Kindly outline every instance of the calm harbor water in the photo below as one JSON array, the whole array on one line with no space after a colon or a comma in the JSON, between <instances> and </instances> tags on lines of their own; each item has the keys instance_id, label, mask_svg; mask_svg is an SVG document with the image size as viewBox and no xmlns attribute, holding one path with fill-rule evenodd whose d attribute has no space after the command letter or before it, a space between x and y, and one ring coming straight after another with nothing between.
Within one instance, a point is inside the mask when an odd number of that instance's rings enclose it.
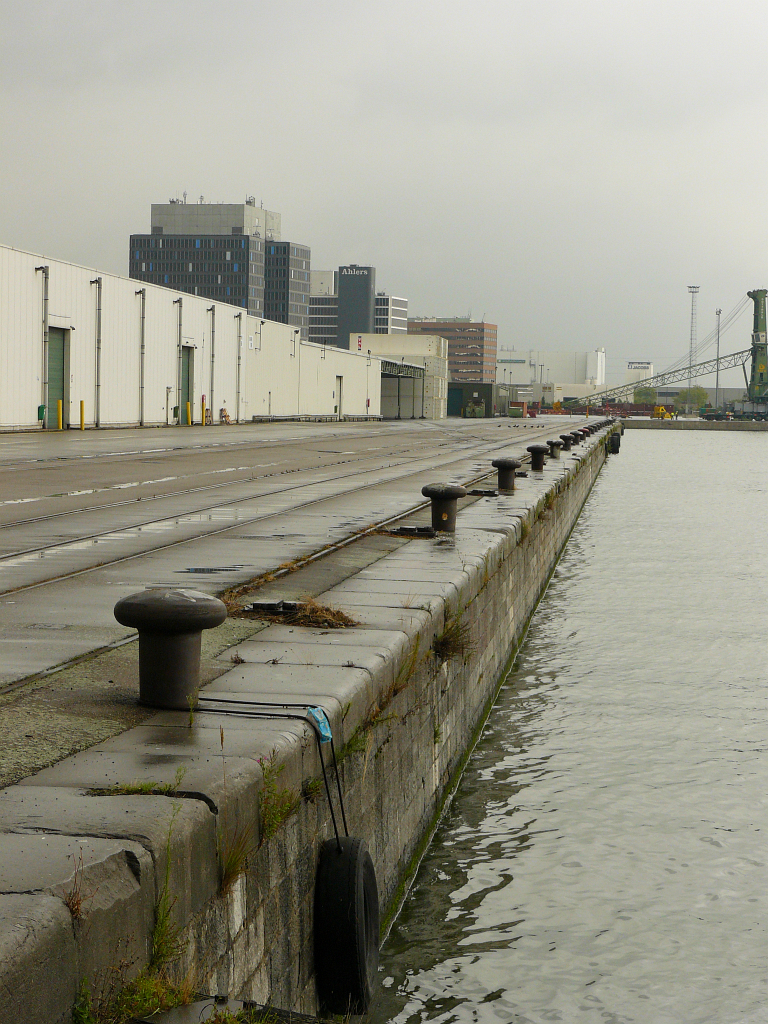
<instances>
[{"instance_id":1,"label":"calm harbor water","mask_svg":"<svg viewBox=\"0 0 768 1024\"><path fill-rule=\"evenodd\" d=\"M768 1021L768 636L768 581L763 553L768 545L768 433L627 431L620 455L611 457L588 501L450 807L425 858L413 889L382 951L382 992L373 1017L374 1022L614 1022L620 1024L695 1024Z\"/></svg>"}]
</instances>

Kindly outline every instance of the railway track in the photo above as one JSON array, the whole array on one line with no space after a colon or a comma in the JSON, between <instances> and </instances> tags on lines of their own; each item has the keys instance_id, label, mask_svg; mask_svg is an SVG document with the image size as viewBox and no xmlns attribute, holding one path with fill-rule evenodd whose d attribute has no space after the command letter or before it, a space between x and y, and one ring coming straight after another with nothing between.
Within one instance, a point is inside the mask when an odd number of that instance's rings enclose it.
<instances>
[{"instance_id":1,"label":"railway track","mask_svg":"<svg viewBox=\"0 0 768 1024\"><path fill-rule=\"evenodd\" d=\"M322 476L305 469L302 479L290 485L253 490L254 476L235 482L231 480L179 489L160 494L54 512L0 524L0 534L5 551L0 554L0 594L14 593L32 586L39 586L51 579L59 580L144 554L151 550L160 550L256 524L285 513L319 504L343 493L350 497L383 483L420 474L426 469L445 470L458 463L498 450L499 438L466 444L446 455L416 455L401 448L388 450L386 464L381 466L381 457L366 454L329 465L351 465L349 472ZM141 521L110 522L109 528L81 530L74 524L72 538L43 542L26 542L12 547L14 530L28 536L31 527L33 534L51 522L66 520L71 523L87 513L102 513L140 509ZM267 498L291 495L310 486L326 488L327 494L309 501L286 502L276 511L248 516L218 527L200 520L195 531L188 529L195 517L218 513ZM70 573L53 572L47 577L45 566L57 557L82 548L82 544L112 543L121 548L147 530L151 534L136 553L109 558L102 547L90 566L85 565ZM143 514L147 506L224 488L239 492L224 500L206 504L197 504L181 513L147 516ZM36 579L26 584L8 586L8 569L34 565ZM344 486L362 473L374 472L385 478L351 487ZM152 542L151 535L175 529L185 535L162 543ZM258 481L274 480L284 473L278 474L261 474ZM444 442L438 447L445 448L450 442Z\"/></svg>"},{"instance_id":2,"label":"railway track","mask_svg":"<svg viewBox=\"0 0 768 1024\"><path fill-rule=\"evenodd\" d=\"M355 430L354 437L341 431L324 437L282 438L270 447L286 456L282 467L266 466L264 440L250 440L254 464L225 467L228 478L147 494L147 481L134 479L104 480L110 487L132 485L142 492L125 499L60 508L71 495L53 493L39 494L41 513L0 524L0 643L7 660L0 670L0 684L61 666L88 651L124 642L126 631L115 625L111 610L117 597L145 585L193 586L215 594L242 585L287 562L306 561L423 506L420 489L430 476L470 483L489 474L489 459L503 451L523 452L526 444L556 429L550 425L514 426L496 421L485 428L391 432ZM77 456L90 466L90 482L96 484L115 469L114 451ZM211 460L211 450L193 449L195 461L208 460L200 468L202 476L222 471ZM215 444L214 460L227 454L232 444ZM185 465L183 474L168 473L173 480L195 478ZM132 459L144 458L150 449L133 446ZM186 463L191 447L173 449ZM53 491L63 479L58 471L50 479ZM61 459L44 461L45 465L61 467ZM74 488L78 499L89 488ZM43 644L41 630L50 630Z\"/></svg>"}]
</instances>

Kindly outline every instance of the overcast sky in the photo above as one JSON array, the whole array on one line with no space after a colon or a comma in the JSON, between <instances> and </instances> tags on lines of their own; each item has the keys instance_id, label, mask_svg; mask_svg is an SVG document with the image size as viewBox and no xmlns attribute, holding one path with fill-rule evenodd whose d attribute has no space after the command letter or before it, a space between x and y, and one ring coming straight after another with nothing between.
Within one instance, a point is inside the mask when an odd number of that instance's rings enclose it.
<instances>
[{"instance_id":1,"label":"overcast sky","mask_svg":"<svg viewBox=\"0 0 768 1024\"><path fill-rule=\"evenodd\" d=\"M377 267L377 287L408 298L411 315L483 317L499 325L499 344L556 350L606 347L610 381L622 380L626 359L651 359L660 371L689 349L691 283L699 286L699 340L752 288L768 286L766 259L768 139L765 126L768 86L764 3L660 0L541 0L402 2L275 0L0 0L2 104L0 243L127 276L129 234L149 230L150 204L188 193L190 200L242 202L248 194L282 215L283 238L309 244L315 270L353 262ZM750 346L751 320L749 309L722 340L723 353Z\"/></svg>"}]
</instances>

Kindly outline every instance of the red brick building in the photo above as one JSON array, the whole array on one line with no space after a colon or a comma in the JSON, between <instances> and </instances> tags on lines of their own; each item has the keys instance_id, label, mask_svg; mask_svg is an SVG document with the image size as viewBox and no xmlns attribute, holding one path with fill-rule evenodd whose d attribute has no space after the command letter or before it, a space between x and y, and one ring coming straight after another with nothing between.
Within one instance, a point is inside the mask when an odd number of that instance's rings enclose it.
<instances>
[{"instance_id":1,"label":"red brick building","mask_svg":"<svg viewBox=\"0 0 768 1024\"><path fill-rule=\"evenodd\" d=\"M408 333L435 335L445 338L448 343L448 361L449 381L494 383L496 375L497 339L497 325L485 322L473 322L466 318L419 318L408 320Z\"/></svg>"}]
</instances>

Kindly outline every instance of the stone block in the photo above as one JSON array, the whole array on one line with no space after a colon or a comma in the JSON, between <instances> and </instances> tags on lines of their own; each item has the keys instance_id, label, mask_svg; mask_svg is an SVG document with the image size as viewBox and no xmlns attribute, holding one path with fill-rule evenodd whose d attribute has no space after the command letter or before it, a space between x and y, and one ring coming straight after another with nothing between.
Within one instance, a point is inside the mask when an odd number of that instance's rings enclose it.
<instances>
[{"instance_id":1,"label":"stone block","mask_svg":"<svg viewBox=\"0 0 768 1024\"><path fill-rule=\"evenodd\" d=\"M79 959L71 914L59 897L41 894L1 894L0 899L0 992L2 996L2 1020L8 1022L33 1022L43 1024L70 1024L72 1009L80 984Z\"/></svg>"}]
</instances>

